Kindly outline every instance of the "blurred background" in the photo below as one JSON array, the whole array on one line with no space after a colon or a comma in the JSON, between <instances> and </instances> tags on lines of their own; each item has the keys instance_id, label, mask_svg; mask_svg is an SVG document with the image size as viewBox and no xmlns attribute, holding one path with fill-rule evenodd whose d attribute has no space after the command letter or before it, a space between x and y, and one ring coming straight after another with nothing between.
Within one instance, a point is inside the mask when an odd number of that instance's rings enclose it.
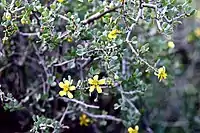
<instances>
[{"instance_id":1,"label":"blurred background","mask_svg":"<svg viewBox=\"0 0 200 133\"><path fill-rule=\"evenodd\" d=\"M200 133L200 0L193 0L193 8L197 9L197 13L192 17L182 20L183 24L177 26L173 34L173 41L175 45L175 55L172 56L172 63L168 66L168 70L172 74L174 74L173 85L167 88L162 85L155 83L145 96L144 101L145 105L148 110L145 114L143 119L143 123L147 122L155 133Z\"/></svg>"}]
</instances>

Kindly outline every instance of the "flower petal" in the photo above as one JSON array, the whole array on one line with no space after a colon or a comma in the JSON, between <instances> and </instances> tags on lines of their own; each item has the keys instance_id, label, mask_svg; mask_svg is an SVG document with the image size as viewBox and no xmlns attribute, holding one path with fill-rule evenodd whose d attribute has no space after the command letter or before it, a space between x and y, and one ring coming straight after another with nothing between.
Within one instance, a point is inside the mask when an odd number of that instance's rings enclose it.
<instances>
[{"instance_id":1,"label":"flower petal","mask_svg":"<svg viewBox=\"0 0 200 133\"><path fill-rule=\"evenodd\" d=\"M107 79L102 79L98 81L99 86L100 85L105 84L106 80Z\"/></svg>"},{"instance_id":2,"label":"flower petal","mask_svg":"<svg viewBox=\"0 0 200 133\"><path fill-rule=\"evenodd\" d=\"M70 85L69 90L72 91L76 90L75 86L71 86Z\"/></svg>"},{"instance_id":3,"label":"flower petal","mask_svg":"<svg viewBox=\"0 0 200 133\"><path fill-rule=\"evenodd\" d=\"M131 126L130 128L129 126L128 131L130 133L134 132L134 130Z\"/></svg>"},{"instance_id":4,"label":"flower petal","mask_svg":"<svg viewBox=\"0 0 200 133\"><path fill-rule=\"evenodd\" d=\"M60 88L64 88L64 83L63 82L59 82L59 86Z\"/></svg>"},{"instance_id":5,"label":"flower petal","mask_svg":"<svg viewBox=\"0 0 200 133\"><path fill-rule=\"evenodd\" d=\"M64 83L67 87L68 86L70 85L70 82L67 80L65 80Z\"/></svg>"},{"instance_id":6,"label":"flower petal","mask_svg":"<svg viewBox=\"0 0 200 133\"><path fill-rule=\"evenodd\" d=\"M102 93L102 90L100 86L97 86L96 88L98 93Z\"/></svg>"},{"instance_id":7,"label":"flower petal","mask_svg":"<svg viewBox=\"0 0 200 133\"><path fill-rule=\"evenodd\" d=\"M89 78L88 81L88 83L92 85L93 83L93 79Z\"/></svg>"},{"instance_id":8,"label":"flower petal","mask_svg":"<svg viewBox=\"0 0 200 133\"><path fill-rule=\"evenodd\" d=\"M93 78L94 80L98 80L99 76L97 75L96 74Z\"/></svg>"},{"instance_id":9,"label":"flower petal","mask_svg":"<svg viewBox=\"0 0 200 133\"><path fill-rule=\"evenodd\" d=\"M167 77L167 73L165 73L165 80Z\"/></svg>"},{"instance_id":10,"label":"flower petal","mask_svg":"<svg viewBox=\"0 0 200 133\"><path fill-rule=\"evenodd\" d=\"M83 119L86 119L87 116L84 114L81 116Z\"/></svg>"},{"instance_id":11,"label":"flower petal","mask_svg":"<svg viewBox=\"0 0 200 133\"><path fill-rule=\"evenodd\" d=\"M88 123L85 122L84 125L87 126L88 126Z\"/></svg>"},{"instance_id":12,"label":"flower petal","mask_svg":"<svg viewBox=\"0 0 200 133\"><path fill-rule=\"evenodd\" d=\"M95 86L90 86L89 92L93 92L95 88Z\"/></svg>"},{"instance_id":13,"label":"flower petal","mask_svg":"<svg viewBox=\"0 0 200 133\"><path fill-rule=\"evenodd\" d=\"M88 124L90 121L90 119L88 118L85 120Z\"/></svg>"},{"instance_id":14,"label":"flower petal","mask_svg":"<svg viewBox=\"0 0 200 133\"><path fill-rule=\"evenodd\" d=\"M108 36L109 39L115 39L117 36L117 34L115 33L109 33Z\"/></svg>"},{"instance_id":15,"label":"flower petal","mask_svg":"<svg viewBox=\"0 0 200 133\"><path fill-rule=\"evenodd\" d=\"M109 32L108 37L109 39L113 39L113 35L110 33Z\"/></svg>"},{"instance_id":16,"label":"flower petal","mask_svg":"<svg viewBox=\"0 0 200 133\"><path fill-rule=\"evenodd\" d=\"M83 120L82 116L80 116L79 119L81 122Z\"/></svg>"},{"instance_id":17,"label":"flower petal","mask_svg":"<svg viewBox=\"0 0 200 133\"><path fill-rule=\"evenodd\" d=\"M137 131L139 130L139 126L137 124L135 127L136 132Z\"/></svg>"},{"instance_id":18,"label":"flower petal","mask_svg":"<svg viewBox=\"0 0 200 133\"><path fill-rule=\"evenodd\" d=\"M161 67L158 69L158 73L166 72L165 71L165 67L163 67L165 66Z\"/></svg>"},{"instance_id":19,"label":"flower petal","mask_svg":"<svg viewBox=\"0 0 200 133\"><path fill-rule=\"evenodd\" d=\"M66 93L65 91L64 91L60 91L59 94L61 97L67 94Z\"/></svg>"},{"instance_id":20,"label":"flower petal","mask_svg":"<svg viewBox=\"0 0 200 133\"><path fill-rule=\"evenodd\" d=\"M122 32L120 30L116 30L117 35L118 34Z\"/></svg>"},{"instance_id":21,"label":"flower petal","mask_svg":"<svg viewBox=\"0 0 200 133\"><path fill-rule=\"evenodd\" d=\"M80 125L82 126L84 124L82 120L80 120Z\"/></svg>"},{"instance_id":22,"label":"flower petal","mask_svg":"<svg viewBox=\"0 0 200 133\"><path fill-rule=\"evenodd\" d=\"M73 97L73 94L69 91L68 90L67 94L70 99L74 98Z\"/></svg>"},{"instance_id":23,"label":"flower petal","mask_svg":"<svg viewBox=\"0 0 200 133\"><path fill-rule=\"evenodd\" d=\"M164 65L163 68L164 73L166 70Z\"/></svg>"}]
</instances>

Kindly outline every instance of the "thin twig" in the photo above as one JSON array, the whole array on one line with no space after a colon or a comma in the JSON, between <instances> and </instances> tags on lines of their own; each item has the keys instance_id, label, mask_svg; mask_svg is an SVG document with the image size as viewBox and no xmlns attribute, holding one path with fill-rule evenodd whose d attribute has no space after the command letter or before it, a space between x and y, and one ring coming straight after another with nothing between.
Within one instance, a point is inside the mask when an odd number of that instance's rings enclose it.
<instances>
[{"instance_id":1,"label":"thin twig","mask_svg":"<svg viewBox=\"0 0 200 133\"><path fill-rule=\"evenodd\" d=\"M145 64L150 68L155 71L157 71L157 69L156 69L146 61L140 57L138 57L139 60Z\"/></svg>"},{"instance_id":2,"label":"thin twig","mask_svg":"<svg viewBox=\"0 0 200 133\"><path fill-rule=\"evenodd\" d=\"M9 63L4 66L0 68L0 73L6 69L7 68L11 66L12 64L13 63Z\"/></svg>"},{"instance_id":3,"label":"thin twig","mask_svg":"<svg viewBox=\"0 0 200 133\"><path fill-rule=\"evenodd\" d=\"M69 18L66 17L60 14L58 14L58 18L59 17L67 21L69 21Z\"/></svg>"},{"instance_id":4,"label":"thin twig","mask_svg":"<svg viewBox=\"0 0 200 133\"><path fill-rule=\"evenodd\" d=\"M15 4L15 0L12 0L10 5L10 9L12 9L13 8Z\"/></svg>"},{"instance_id":5,"label":"thin twig","mask_svg":"<svg viewBox=\"0 0 200 133\"><path fill-rule=\"evenodd\" d=\"M19 31L19 34L23 36L39 36L40 33L39 32L31 33L24 33Z\"/></svg>"},{"instance_id":6,"label":"thin twig","mask_svg":"<svg viewBox=\"0 0 200 133\"><path fill-rule=\"evenodd\" d=\"M138 14L136 18L134 24L133 22L129 29L129 31L126 38L126 41L129 42L129 39L132 31L135 25L139 20L139 19L142 15L143 10L142 12L143 8L139 8Z\"/></svg>"},{"instance_id":7,"label":"thin twig","mask_svg":"<svg viewBox=\"0 0 200 133\"><path fill-rule=\"evenodd\" d=\"M25 7L25 6L18 8L10 12L12 12L12 13L20 11L26 8Z\"/></svg>"},{"instance_id":8,"label":"thin twig","mask_svg":"<svg viewBox=\"0 0 200 133\"><path fill-rule=\"evenodd\" d=\"M47 92L49 87L50 87L48 83L47 82L47 81L49 77L50 73L48 73L48 69L45 63L45 60L41 57L39 52L35 44L33 44L33 47L37 56L39 60L39 64L41 64L44 70L45 74L46 77L43 77L43 75L41 76L43 81L43 90L44 94Z\"/></svg>"},{"instance_id":9,"label":"thin twig","mask_svg":"<svg viewBox=\"0 0 200 133\"><path fill-rule=\"evenodd\" d=\"M103 12L102 13L98 12L86 19L80 22L83 24L87 24L93 22L93 21L98 19L102 17L103 16L108 13L113 12L117 9L122 7L123 6L118 6L107 10Z\"/></svg>"},{"instance_id":10,"label":"thin twig","mask_svg":"<svg viewBox=\"0 0 200 133\"><path fill-rule=\"evenodd\" d=\"M24 98L20 101L21 105L22 103L26 103L28 101L29 97L30 97L36 93L43 85L44 84L41 84L36 87L38 88L34 88L34 90L29 93L24 97L26 98Z\"/></svg>"},{"instance_id":11,"label":"thin twig","mask_svg":"<svg viewBox=\"0 0 200 133\"><path fill-rule=\"evenodd\" d=\"M142 93L144 92L136 90L134 91L127 91L129 92L122 91L123 94L132 95L139 93L143 94Z\"/></svg>"},{"instance_id":12,"label":"thin twig","mask_svg":"<svg viewBox=\"0 0 200 133\"><path fill-rule=\"evenodd\" d=\"M122 120L113 116L109 115L98 115L94 114L84 111L82 111L82 112L90 117L97 119L101 119L110 120L114 121L121 122Z\"/></svg>"},{"instance_id":13,"label":"thin twig","mask_svg":"<svg viewBox=\"0 0 200 133\"><path fill-rule=\"evenodd\" d=\"M54 64L55 67L60 66L62 66L71 62L74 62L76 60L74 59L70 59L72 60L68 60L57 64Z\"/></svg>"},{"instance_id":14,"label":"thin twig","mask_svg":"<svg viewBox=\"0 0 200 133\"><path fill-rule=\"evenodd\" d=\"M68 107L70 106L67 106L59 122L60 125L62 125L62 123L68 111Z\"/></svg>"},{"instance_id":15,"label":"thin twig","mask_svg":"<svg viewBox=\"0 0 200 133\"><path fill-rule=\"evenodd\" d=\"M33 44L33 48L35 49L35 52L37 56L39 59L40 63L38 64L41 64L45 72L46 76L47 79L49 74L48 73L48 68L46 67L44 59L40 56L39 52L35 44Z\"/></svg>"},{"instance_id":16,"label":"thin twig","mask_svg":"<svg viewBox=\"0 0 200 133\"><path fill-rule=\"evenodd\" d=\"M131 24L133 25L131 25L127 34L126 41L131 49L131 50L136 57L142 62L155 71L157 71L156 69L143 59L139 56L139 52L138 54L137 52L132 45L130 39L129 41L131 34L131 33L133 30L136 24L143 15L142 12L143 14L143 9L144 5L146 7L154 8L156 11L157 7L151 4L147 4L142 2L142 0L140 0L140 4L138 14L136 18L134 23ZM156 21L159 29L161 29L160 23L158 20Z\"/></svg>"},{"instance_id":17,"label":"thin twig","mask_svg":"<svg viewBox=\"0 0 200 133\"><path fill-rule=\"evenodd\" d=\"M75 99L71 99L63 97L61 99L65 102L73 102L83 106L86 108L92 108L99 109L99 106L91 105L85 103L81 101L79 101Z\"/></svg>"}]
</instances>

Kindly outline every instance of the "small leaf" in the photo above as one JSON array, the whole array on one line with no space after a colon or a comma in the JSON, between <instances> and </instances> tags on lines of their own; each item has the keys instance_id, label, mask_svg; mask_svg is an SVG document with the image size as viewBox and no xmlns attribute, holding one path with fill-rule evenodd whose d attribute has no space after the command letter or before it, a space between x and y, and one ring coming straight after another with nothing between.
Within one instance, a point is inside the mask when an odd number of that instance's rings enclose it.
<instances>
[{"instance_id":1,"label":"small leaf","mask_svg":"<svg viewBox=\"0 0 200 133\"><path fill-rule=\"evenodd\" d=\"M7 3L6 0L1 0L1 2L5 7Z\"/></svg>"},{"instance_id":2,"label":"small leaf","mask_svg":"<svg viewBox=\"0 0 200 133\"><path fill-rule=\"evenodd\" d=\"M194 14L196 11L197 10L193 10L190 14L190 16L194 15Z\"/></svg>"},{"instance_id":3,"label":"small leaf","mask_svg":"<svg viewBox=\"0 0 200 133\"><path fill-rule=\"evenodd\" d=\"M117 60L118 58L118 56L113 56L111 57L113 60Z\"/></svg>"}]
</instances>

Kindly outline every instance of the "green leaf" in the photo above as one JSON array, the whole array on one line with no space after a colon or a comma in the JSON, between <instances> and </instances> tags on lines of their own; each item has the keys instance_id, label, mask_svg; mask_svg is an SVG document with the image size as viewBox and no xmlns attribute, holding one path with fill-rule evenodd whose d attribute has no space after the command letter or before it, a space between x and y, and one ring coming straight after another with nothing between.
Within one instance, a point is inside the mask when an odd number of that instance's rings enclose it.
<instances>
[{"instance_id":1,"label":"green leaf","mask_svg":"<svg viewBox=\"0 0 200 133\"><path fill-rule=\"evenodd\" d=\"M78 1L83 3L85 1L81 0L78 0Z\"/></svg>"},{"instance_id":2,"label":"green leaf","mask_svg":"<svg viewBox=\"0 0 200 133\"><path fill-rule=\"evenodd\" d=\"M113 56L111 57L113 60L117 60L118 58L118 56Z\"/></svg>"},{"instance_id":3,"label":"green leaf","mask_svg":"<svg viewBox=\"0 0 200 133\"><path fill-rule=\"evenodd\" d=\"M1 2L5 7L7 3L6 0L1 0Z\"/></svg>"},{"instance_id":4,"label":"green leaf","mask_svg":"<svg viewBox=\"0 0 200 133\"><path fill-rule=\"evenodd\" d=\"M188 4L192 3L192 0L187 0L186 3Z\"/></svg>"},{"instance_id":5,"label":"green leaf","mask_svg":"<svg viewBox=\"0 0 200 133\"><path fill-rule=\"evenodd\" d=\"M15 4L18 8L21 4L23 2L20 0L16 0Z\"/></svg>"},{"instance_id":6,"label":"green leaf","mask_svg":"<svg viewBox=\"0 0 200 133\"><path fill-rule=\"evenodd\" d=\"M195 9L191 11L190 16L195 15L193 14L197 11Z\"/></svg>"},{"instance_id":7,"label":"green leaf","mask_svg":"<svg viewBox=\"0 0 200 133\"><path fill-rule=\"evenodd\" d=\"M172 4L174 4L178 1L176 0L170 0L171 5Z\"/></svg>"},{"instance_id":8,"label":"green leaf","mask_svg":"<svg viewBox=\"0 0 200 133\"><path fill-rule=\"evenodd\" d=\"M82 45L78 45L77 48L76 53L78 56L82 56L86 53L85 49Z\"/></svg>"}]
</instances>

